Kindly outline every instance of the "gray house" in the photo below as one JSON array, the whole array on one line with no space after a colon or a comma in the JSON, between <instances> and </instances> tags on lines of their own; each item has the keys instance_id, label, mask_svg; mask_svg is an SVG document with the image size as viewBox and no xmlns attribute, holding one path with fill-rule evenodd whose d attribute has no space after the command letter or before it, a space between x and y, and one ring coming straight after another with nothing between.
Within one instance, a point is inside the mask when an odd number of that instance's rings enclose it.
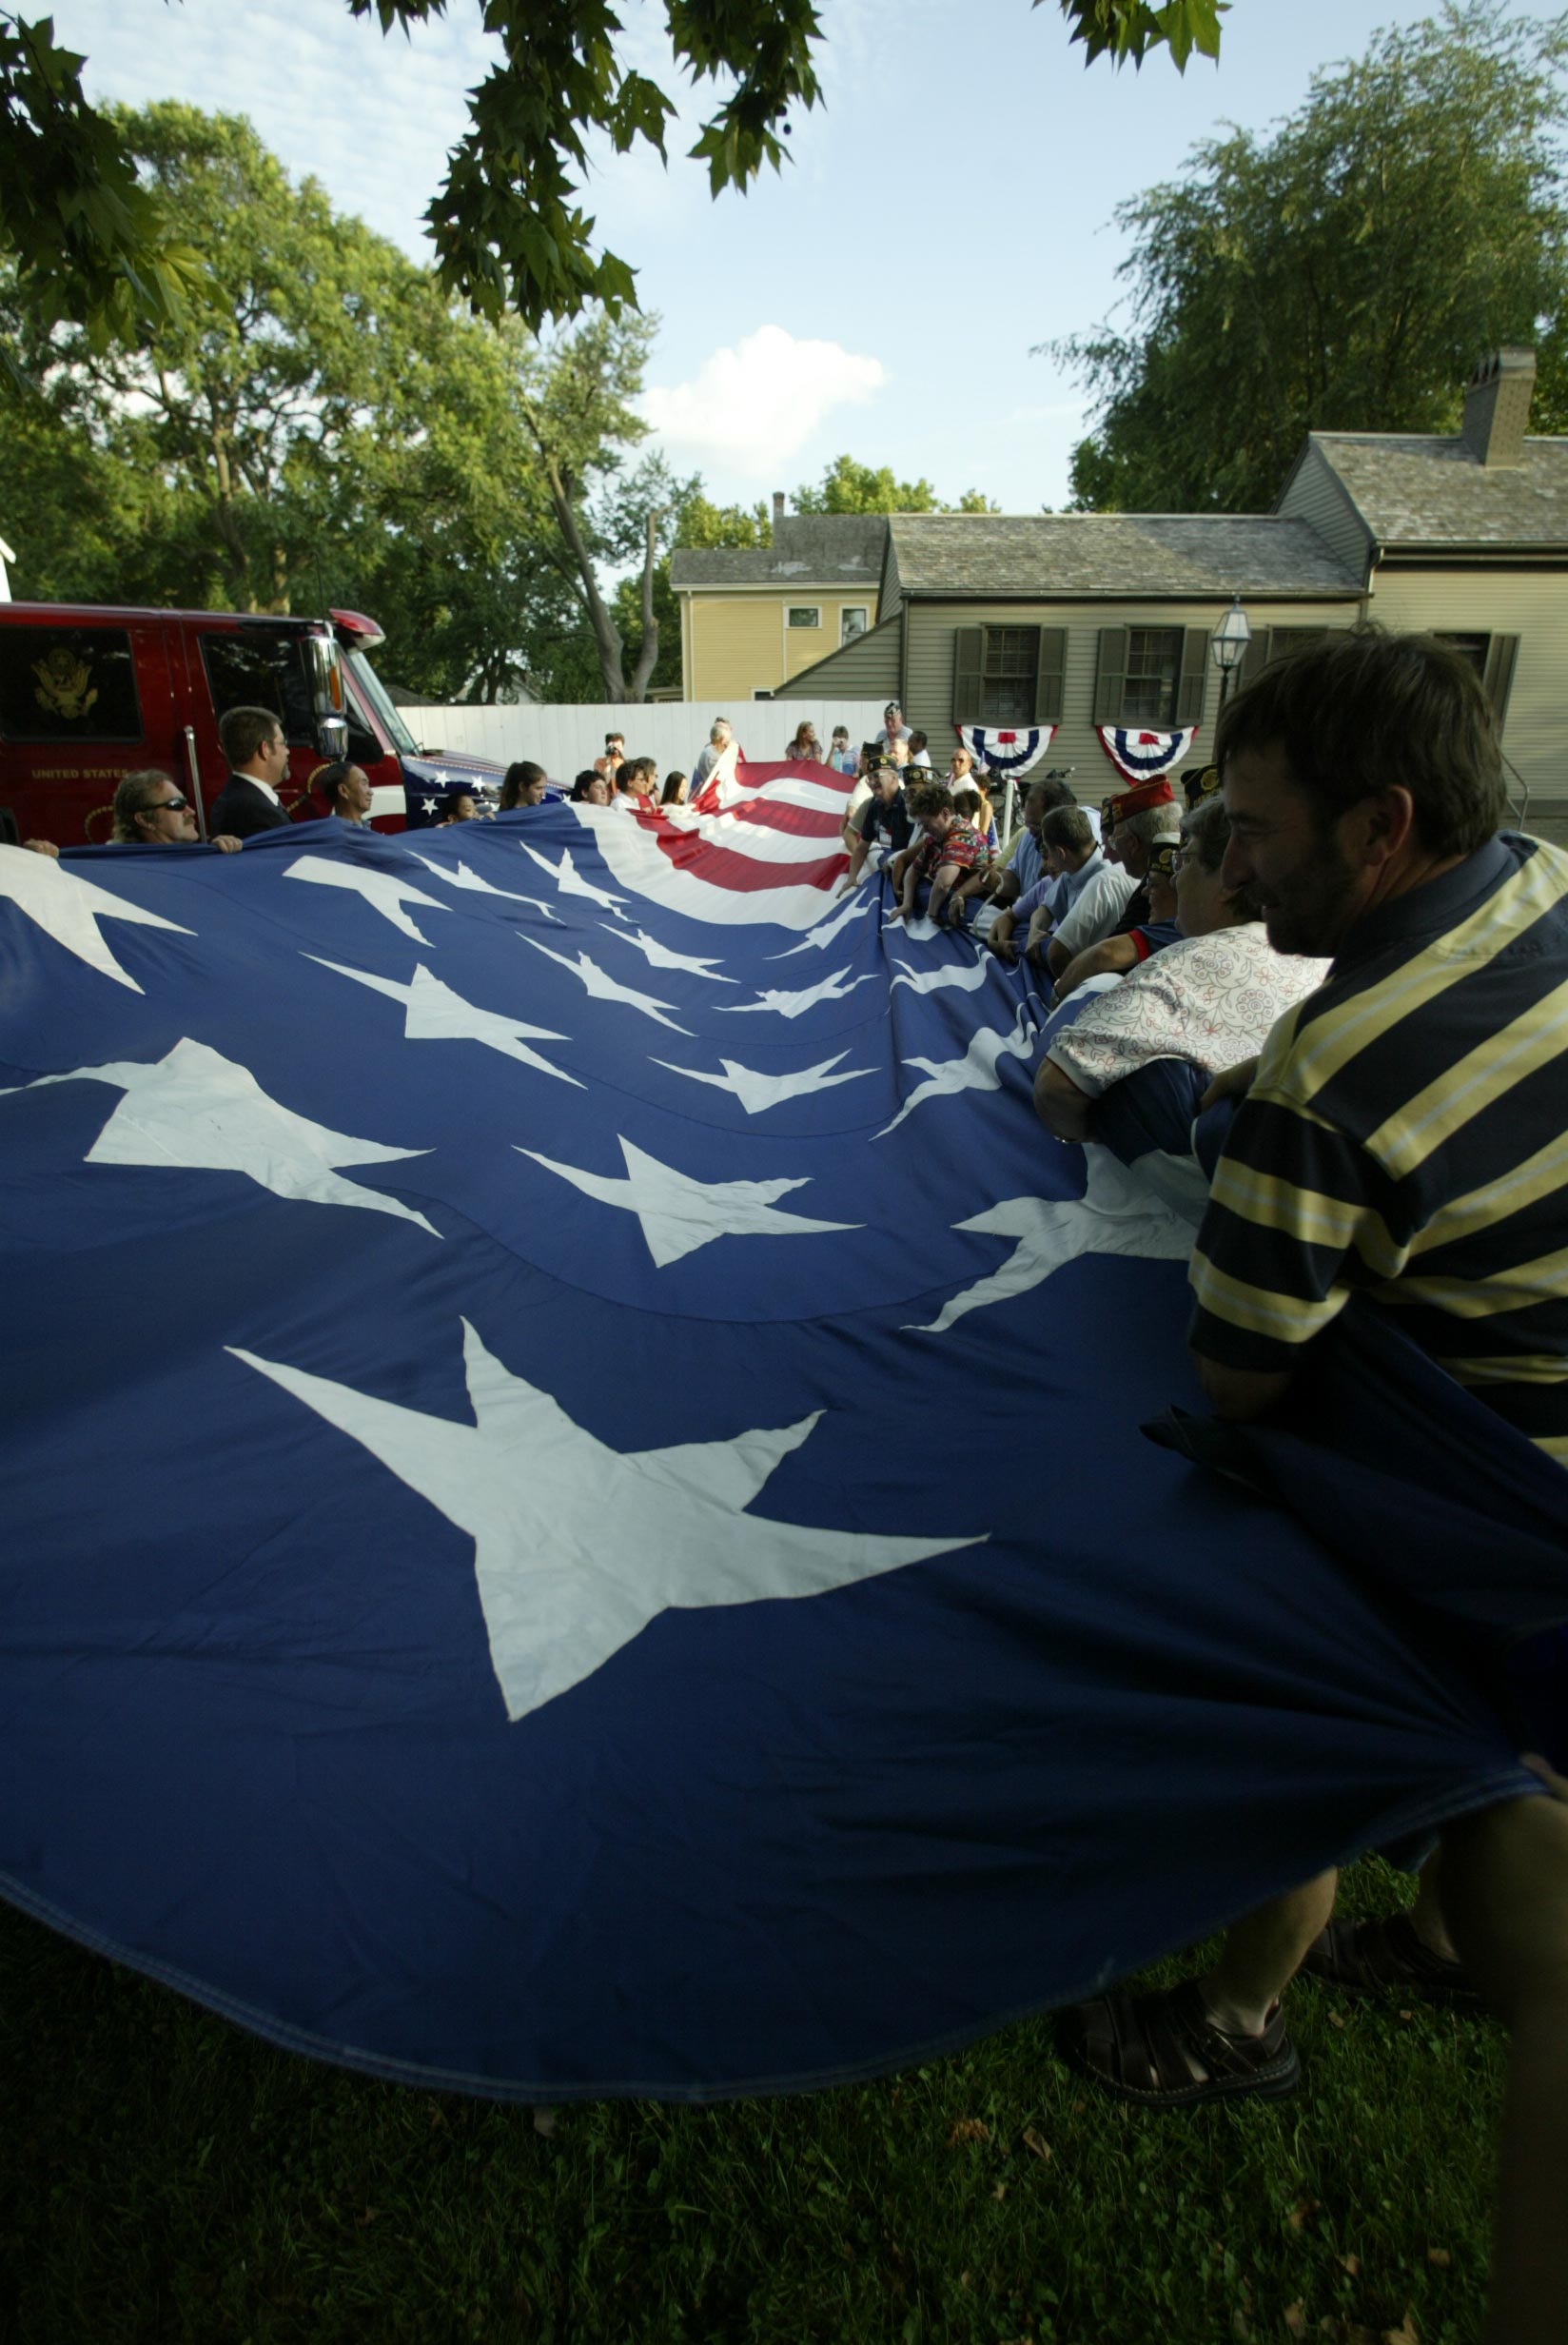
<instances>
[{"instance_id":1,"label":"gray house","mask_svg":"<svg viewBox=\"0 0 1568 2345\"><path fill-rule=\"evenodd\" d=\"M952 740L956 724L1057 724L1049 762L1073 765L1079 794L1090 798L1114 777L1095 727L1200 725L1198 756L1211 739L1221 683L1207 648L1224 612L1239 593L1254 635L1244 678L1294 644L1363 617L1442 634L1474 661L1499 716L1514 795L1568 811L1568 768L1559 712L1568 667L1568 439L1531 438L1524 432L1535 371L1531 352L1502 351L1467 386L1462 430L1455 437L1312 433L1271 515L898 515L890 517L873 628L774 687L774 697L897 699L936 747Z\"/></svg>"}]
</instances>

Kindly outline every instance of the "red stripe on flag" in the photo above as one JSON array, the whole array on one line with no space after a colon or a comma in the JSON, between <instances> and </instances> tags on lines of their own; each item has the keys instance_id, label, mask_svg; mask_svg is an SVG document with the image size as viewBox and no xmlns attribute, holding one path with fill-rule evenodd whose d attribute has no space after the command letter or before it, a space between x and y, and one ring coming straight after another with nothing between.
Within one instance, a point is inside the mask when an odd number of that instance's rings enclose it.
<instances>
[{"instance_id":1,"label":"red stripe on flag","mask_svg":"<svg viewBox=\"0 0 1568 2345\"><path fill-rule=\"evenodd\" d=\"M851 778L816 765L737 763L734 786L752 795L722 803L715 781L710 781L687 808L707 818L717 815L804 838L833 838L842 833L843 812L834 809L800 806L787 799L774 799L760 794L778 779L802 779L842 798L846 807L853 784ZM647 812L638 811L638 818L646 828L662 818L661 810L651 806Z\"/></svg>"},{"instance_id":2,"label":"red stripe on flag","mask_svg":"<svg viewBox=\"0 0 1568 2345\"><path fill-rule=\"evenodd\" d=\"M738 821L804 838L829 838L840 836L844 816L827 810L807 808L788 803L758 798L747 801L727 810Z\"/></svg>"},{"instance_id":3,"label":"red stripe on flag","mask_svg":"<svg viewBox=\"0 0 1568 2345\"><path fill-rule=\"evenodd\" d=\"M787 863L768 862L704 841L700 837L661 826L653 833L661 851L676 868L704 882L734 892L746 893L803 885L827 890L842 875L848 858L842 850L817 860Z\"/></svg>"}]
</instances>

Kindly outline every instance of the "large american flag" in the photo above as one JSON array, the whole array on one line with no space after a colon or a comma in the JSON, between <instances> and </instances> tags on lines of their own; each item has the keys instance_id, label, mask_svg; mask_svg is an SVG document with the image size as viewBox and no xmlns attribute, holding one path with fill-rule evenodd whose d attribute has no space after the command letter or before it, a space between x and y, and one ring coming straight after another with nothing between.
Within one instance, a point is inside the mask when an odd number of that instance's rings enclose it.
<instances>
[{"instance_id":1,"label":"large american flag","mask_svg":"<svg viewBox=\"0 0 1568 2345\"><path fill-rule=\"evenodd\" d=\"M0 1601L0 1892L279 2042L382 2075L522 2099L617 2092L699 2098L856 2077L1096 1987L1331 1861L1516 1783L1513 1755L1467 1684L1282 1515L1139 1440L1139 1421L1196 1393L1185 1353L1186 1226L1104 1153L1047 1140L1029 1108L1042 1010L1025 981L958 936L889 926L878 881L840 897L840 778L743 769L717 808L670 816L556 805L398 838L325 822L265 834L226 857L196 848L0 854L0 1106L8 1248Z\"/></svg>"}]
</instances>

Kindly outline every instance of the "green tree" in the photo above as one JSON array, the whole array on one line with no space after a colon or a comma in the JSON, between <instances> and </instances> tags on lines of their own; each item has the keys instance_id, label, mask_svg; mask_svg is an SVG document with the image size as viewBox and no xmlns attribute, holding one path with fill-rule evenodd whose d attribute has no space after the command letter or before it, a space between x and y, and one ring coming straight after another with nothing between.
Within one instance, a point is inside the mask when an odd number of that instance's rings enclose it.
<instances>
[{"instance_id":1,"label":"green tree","mask_svg":"<svg viewBox=\"0 0 1568 2345\"><path fill-rule=\"evenodd\" d=\"M46 324L68 318L82 325L95 346L132 337L147 323L180 323L203 271L196 251L170 235L158 207L121 148L112 121L88 106L81 89L83 57L57 45L50 19L32 21L0 10L0 257L14 266L13 289Z\"/></svg>"},{"instance_id":2,"label":"green tree","mask_svg":"<svg viewBox=\"0 0 1568 2345\"><path fill-rule=\"evenodd\" d=\"M431 698L492 697L534 673L579 660L595 562L620 562L688 492L656 469L625 474L626 446L644 431L633 409L652 323L614 330L601 316L544 350L512 319L494 326L453 305L435 279L356 222L336 217L315 182L296 187L246 124L168 104L111 117L121 149L139 164L167 218L208 255L225 304L193 311L138 343L99 347L85 328L46 328L19 291L17 268L0 266L0 331L10 330L29 390L0 439L0 509L21 553L16 586L22 594L260 609L339 602L372 609L385 630L387 672ZM558 486L577 542L562 530Z\"/></svg>"},{"instance_id":3,"label":"green tree","mask_svg":"<svg viewBox=\"0 0 1568 2345\"><path fill-rule=\"evenodd\" d=\"M123 151L140 166L167 221L206 253L225 298L163 325L149 340L97 346L85 328L59 329L47 343L26 345L30 374L54 391L56 412L76 412L96 443L164 494L147 506L145 541L125 546L123 593L139 593L175 559L192 597L244 609L289 608L295 559L327 525L344 450L397 388L421 274L391 246L354 222L337 220L315 182L296 189L246 123L165 103L139 113L115 108L110 117Z\"/></svg>"},{"instance_id":4,"label":"green tree","mask_svg":"<svg viewBox=\"0 0 1568 2345\"><path fill-rule=\"evenodd\" d=\"M1096 428L1076 449L1071 482L1079 506L1124 510L1267 509L1309 429L1448 431L1457 427L1461 385L1476 362L1502 343L1537 343L1542 364L1536 429L1567 421L1564 310L1568 286L1568 225L1559 197L1568 25L1505 18L1496 0L1475 0L1422 24L1377 34L1364 59L1316 75L1306 103L1266 138L1237 129L1199 147L1182 180L1147 190L1117 214L1134 243L1121 272L1130 287L1130 326L1049 345L1083 373L1098 402Z\"/></svg>"},{"instance_id":5,"label":"green tree","mask_svg":"<svg viewBox=\"0 0 1568 2345\"><path fill-rule=\"evenodd\" d=\"M658 657L659 629L652 581L677 491L662 459L652 459L625 477L625 452L647 435L647 426L630 404L639 391L657 320L636 316L616 321L603 310L559 339L520 380L519 408L532 441L561 546L560 567L578 596L598 663L603 699L614 702L642 700ZM603 566L639 560L637 648L630 656L613 594L607 596L599 576Z\"/></svg>"},{"instance_id":6,"label":"green tree","mask_svg":"<svg viewBox=\"0 0 1568 2345\"><path fill-rule=\"evenodd\" d=\"M872 467L843 453L827 465L820 485L802 484L794 493L795 509L802 514L860 514L923 512L993 512L1001 509L974 489L965 491L954 507L944 504L930 481L899 482L890 466Z\"/></svg>"},{"instance_id":7,"label":"green tree","mask_svg":"<svg viewBox=\"0 0 1568 2345\"><path fill-rule=\"evenodd\" d=\"M664 156L675 101L617 49L623 27L605 0L484 0L484 25L501 42L502 57L471 97L471 125L427 213L443 287L493 320L510 310L533 329L601 305L613 315L636 304L634 271L624 259L594 244L595 221L578 207L594 138L623 154L643 144ZM19 261L25 291L46 323L74 319L102 338L178 317L196 256L172 240L118 153L110 124L87 106L80 89L80 58L55 47L49 20L29 23L8 9L0 14L0 249ZM707 167L712 193L749 186L765 165L782 168L792 110L815 107L820 91L812 52L822 32L812 0L665 0L663 12L676 74L729 87L690 151ZM1182 68L1194 49L1217 57L1224 0L1058 0L1061 12L1088 57L1137 62L1163 45ZM447 0L346 0L354 16L376 16L384 34L444 12Z\"/></svg>"}]
</instances>

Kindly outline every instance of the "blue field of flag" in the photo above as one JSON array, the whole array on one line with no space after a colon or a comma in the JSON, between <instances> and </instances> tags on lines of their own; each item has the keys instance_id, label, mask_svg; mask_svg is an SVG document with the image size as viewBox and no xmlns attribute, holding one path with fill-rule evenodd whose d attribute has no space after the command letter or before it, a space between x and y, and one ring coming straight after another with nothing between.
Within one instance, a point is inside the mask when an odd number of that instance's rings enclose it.
<instances>
[{"instance_id":1,"label":"blue field of flag","mask_svg":"<svg viewBox=\"0 0 1568 2345\"><path fill-rule=\"evenodd\" d=\"M622 2092L696 2099L854 2078L1098 1986L1332 1862L1530 1782L1456 1666L1284 1516L1140 1439L1141 1421L1199 1397L1186 1354L1187 1227L1100 1152L1059 1147L1030 1111L1039 1003L965 937L889 927L873 884L799 922L696 918L629 883L586 809L551 806L395 839L323 822L264 835L231 857L149 848L44 857L0 849L0 1172L7 1251L0 1631L0 1894L281 2042L381 2074L528 2099Z\"/></svg>"}]
</instances>

